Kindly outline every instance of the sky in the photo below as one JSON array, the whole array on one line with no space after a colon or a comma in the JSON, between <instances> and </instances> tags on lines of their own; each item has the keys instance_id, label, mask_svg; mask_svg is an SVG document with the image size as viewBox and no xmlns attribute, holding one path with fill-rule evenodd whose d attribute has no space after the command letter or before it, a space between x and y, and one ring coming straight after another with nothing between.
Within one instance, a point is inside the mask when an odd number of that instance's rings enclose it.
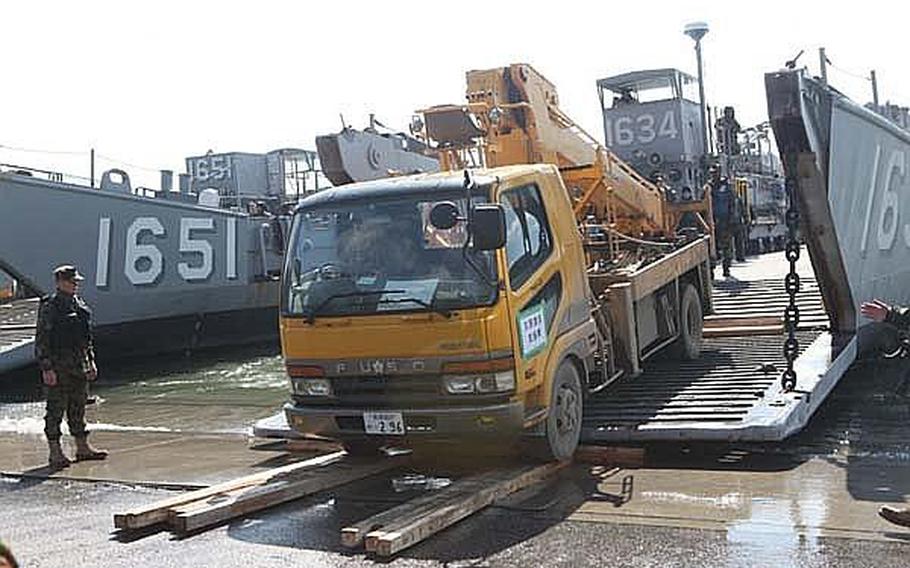
<instances>
[{"instance_id":1,"label":"sky","mask_svg":"<svg viewBox=\"0 0 910 568\"><path fill-rule=\"evenodd\" d=\"M763 73L778 69L802 49L806 50L799 62L818 74L818 46L825 46L833 67L829 69L829 82L859 102L872 100L868 71L876 68L881 99L910 104L910 77L905 73L906 51L894 48L906 35L910 4L878 2L873 9L850 10L846 4L800 0L726 1L501 1L419 2L415 1L249 2L123 2L4 2L0 49L3 65L0 93L0 161L88 176L90 147L98 152L98 171L117 166L128 170L135 185L158 186L158 168L184 171L183 158L210 150L263 152L282 147L315 148L314 136L339 131L341 114L349 125L364 127L371 112L387 125L405 130L413 110L436 104L463 102L465 71L522 62L530 64L556 84L563 110L585 129L604 140L595 82L599 78L638 69L673 67L695 74L693 42L681 32L686 23L705 20L711 28L703 43L707 100L713 106L733 105L743 126L767 120Z\"/></svg>"}]
</instances>

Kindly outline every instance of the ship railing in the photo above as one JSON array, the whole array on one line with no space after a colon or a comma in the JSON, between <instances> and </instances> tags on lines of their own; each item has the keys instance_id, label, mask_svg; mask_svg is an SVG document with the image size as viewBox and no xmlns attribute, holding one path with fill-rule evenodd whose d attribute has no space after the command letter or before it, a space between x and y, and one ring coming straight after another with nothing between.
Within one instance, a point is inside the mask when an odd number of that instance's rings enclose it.
<instances>
[{"instance_id":1,"label":"ship railing","mask_svg":"<svg viewBox=\"0 0 910 568\"><path fill-rule=\"evenodd\" d=\"M82 185L86 185L90 183L91 179L87 177L55 171L14 164L0 163L0 173L12 174L41 179L57 183L73 183Z\"/></svg>"}]
</instances>

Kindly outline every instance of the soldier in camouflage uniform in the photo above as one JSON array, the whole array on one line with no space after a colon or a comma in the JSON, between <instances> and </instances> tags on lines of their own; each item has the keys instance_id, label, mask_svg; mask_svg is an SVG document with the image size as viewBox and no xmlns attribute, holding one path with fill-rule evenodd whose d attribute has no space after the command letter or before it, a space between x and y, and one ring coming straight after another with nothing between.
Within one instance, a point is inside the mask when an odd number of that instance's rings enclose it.
<instances>
[{"instance_id":1,"label":"soldier in camouflage uniform","mask_svg":"<svg viewBox=\"0 0 910 568\"><path fill-rule=\"evenodd\" d=\"M45 432L49 447L49 463L52 468L67 467L71 462L63 452L60 443L61 432L60 427L65 413L70 432L76 438L76 460L101 460L106 458L107 452L95 449L88 443L85 419L85 407L88 395L88 382L96 380L97 374L92 341L91 311L82 299L76 295L79 283L83 278L73 266L65 265L54 270L57 291L41 299L36 332L36 354L47 393Z\"/></svg>"},{"instance_id":2,"label":"soldier in camouflage uniform","mask_svg":"<svg viewBox=\"0 0 910 568\"><path fill-rule=\"evenodd\" d=\"M734 232L735 196L727 178L722 176L719 168L714 164L709 170L709 180L705 187L705 192L711 193L715 246L716 254L720 259L724 276L729 278L734 251Z\"/></svg>"}]
</instances>

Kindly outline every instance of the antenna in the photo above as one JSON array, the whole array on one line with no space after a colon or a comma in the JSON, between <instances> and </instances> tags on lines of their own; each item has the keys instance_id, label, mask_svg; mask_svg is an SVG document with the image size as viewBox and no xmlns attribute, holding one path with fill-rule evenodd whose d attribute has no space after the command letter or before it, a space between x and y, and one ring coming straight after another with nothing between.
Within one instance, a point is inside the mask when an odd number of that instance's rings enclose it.
<instances>
[{"instance_id":1,"label":"antenna","mask_svg":"<svg viewBox=\"0 0 910 568\"><path fill-rule=\"evenodd\" d=\"M786 68L790 70L795 70L796 66L798 60L803 54L805 50L801 50L793 59L789 60L785 63Z\"/></svg>"}]
</instances>

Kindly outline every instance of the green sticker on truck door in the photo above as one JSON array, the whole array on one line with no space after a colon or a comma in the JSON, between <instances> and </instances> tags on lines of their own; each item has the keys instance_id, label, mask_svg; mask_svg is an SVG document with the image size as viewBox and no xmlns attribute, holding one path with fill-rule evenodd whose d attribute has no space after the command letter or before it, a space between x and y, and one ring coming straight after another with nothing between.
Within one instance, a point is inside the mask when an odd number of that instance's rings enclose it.
<instances>
[{"instance_id":1,"label":"green sticker on truck door","mask_svg":"<svg viewBox=\"0 0 910 568\"><path fill-rule=\"evenodd\" d=\"M546 323L544 313L544 307L541 303L519 314L518 319L519 337L522 357L526 359L531 357L539 352L546 346L547 340L547 336Z\"/></svg>"}]
</instances>

